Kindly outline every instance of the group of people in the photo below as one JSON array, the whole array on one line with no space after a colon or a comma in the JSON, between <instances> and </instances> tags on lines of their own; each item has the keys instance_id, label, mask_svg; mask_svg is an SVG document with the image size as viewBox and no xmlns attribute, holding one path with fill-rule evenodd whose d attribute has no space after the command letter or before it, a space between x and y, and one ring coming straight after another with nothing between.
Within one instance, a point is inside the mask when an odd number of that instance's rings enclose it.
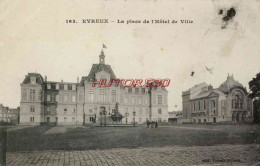
<instances>
[{"instance_id":1,"label":"group of people","mask_svg":"<svg viewBox=\"0 0 260 166\"><path fill-rule=\"evenodd\" d=\"M148 127L153 128L155 128L153 127L158 128L158 122L157 121L153 122L155 121L151 121L147 120L147 128L150 128Z\"/></svg>"}]
</instances>

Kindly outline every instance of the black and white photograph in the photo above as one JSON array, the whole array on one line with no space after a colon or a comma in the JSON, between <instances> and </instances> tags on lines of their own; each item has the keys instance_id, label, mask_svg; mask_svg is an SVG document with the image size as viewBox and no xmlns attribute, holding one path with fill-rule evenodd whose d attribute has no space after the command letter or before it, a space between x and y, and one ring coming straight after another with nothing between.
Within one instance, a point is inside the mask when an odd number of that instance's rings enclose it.
<instances>
[{"instance_id":1,"label":"black and white photograph","mask_svg":"<svg viewBox=\"0 0 260 166\"><path fill-rule=\"evenodd\" d=\"M247 1L239 0L142 0L35 0L0 0L0 166L144 166L149 165L162 166L256 166L260 165L260 10L260 0Z\"/></svg>"}]
</instances>

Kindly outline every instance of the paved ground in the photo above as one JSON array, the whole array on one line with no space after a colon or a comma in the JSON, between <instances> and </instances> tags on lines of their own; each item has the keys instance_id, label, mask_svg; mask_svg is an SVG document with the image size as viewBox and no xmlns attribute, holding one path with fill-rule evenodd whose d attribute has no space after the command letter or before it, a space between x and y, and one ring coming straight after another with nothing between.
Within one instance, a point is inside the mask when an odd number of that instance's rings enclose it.
<instances>
[{"instance_id":1,"label":"paved ground","mask_svg":"<svg viewBox=\"0 0 260 166\"><path fill-rule=\"evenodd\" d=\"M46 166L67 165L73 165L77 166L86 165L105 165L103 166L118 165L204 165L202 166L211 165L260 165L260 146L257 144L253 144L249 145L230 145L208 146L195 146L191 147L171 146L162 147L129 149L123 148L104 150L75 151L57 151L53 150L47 151L19 152L11 152L7 153L7 165L15 166L28 165Z\"/></svg>"}]
</instances>

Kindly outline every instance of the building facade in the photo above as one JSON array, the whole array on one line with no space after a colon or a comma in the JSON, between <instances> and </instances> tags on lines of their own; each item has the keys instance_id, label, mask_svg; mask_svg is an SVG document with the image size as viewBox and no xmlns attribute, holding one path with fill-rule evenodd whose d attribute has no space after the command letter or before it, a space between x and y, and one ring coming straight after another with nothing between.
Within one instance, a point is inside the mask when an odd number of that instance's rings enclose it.
<instances>
[{"instance_id":1,"label":"building facade","mask_svg":"<svg viewBox=\"0 0 260 166\"><path fill-rule=\"evenodd\" d=\"M0 104L0 122L8 123L13 124L19 124L19 119L20 119L19 117L20 109L19 107L15 108L15 109L3 106L3 104Z\"/></svg>"},{"instance_id":2,"label":"building facade","mask_svg":"<svg viewBox=\"0 0 260 166\"><path fill-rule=\"evenodd\" d=\"M169 113L169 117L168 120L169 124L177 124L178 117L182 116L182 111L170 111L172 112L167 112Z\"/></svg>"},{"instance_id":3,"label":"building facade","mask_svg":"<svg viewBox=\"0 0 260 166\"><path fill-rule=\"evenodd\" d=\"M93 81L99 81L103 79L109 80L112 79L117 79L110 65L105 64L105 56L102 49L99 59L99 64L93 64L88 76L83 76L81 80L75 83L69 82L62 82L47 81L47 77L43 78L39 73L28 73L21 85L21 101L20 105L21 109L21 124L30 124L51 123L74 125L80 125L88 123L96 123L102 119L100 112L106 112L108 117L112 113L118 103L118 110L124 117L120 123L131 123L134 121L138 123L143 123L148 120L157 121L162 121L166 122L168 119L168 92L165 87L154 87L150 89L142 87L124 87L121 83L118 87L116 86L105 87L93 86Z\"/></svg>"},{"instance_id":4,"label":"building facade","mask_svg":"<svg viewBox=\"0 0 260 166\"><path fill-rule=\"evenodd\" d=\"M242 86L243 85L234 79L233 75L228 75L227 80L221 84L218 88L214 89L211 85L207 85L206 83L202 83L193 87L186 91L182 92L182 101L183 117L179 119L181 123L187 122L199 123L214 122L212 123L225 122L229 123L252 122L252 102L247 96L247 90Z\"/></svg>"}]
</instances>

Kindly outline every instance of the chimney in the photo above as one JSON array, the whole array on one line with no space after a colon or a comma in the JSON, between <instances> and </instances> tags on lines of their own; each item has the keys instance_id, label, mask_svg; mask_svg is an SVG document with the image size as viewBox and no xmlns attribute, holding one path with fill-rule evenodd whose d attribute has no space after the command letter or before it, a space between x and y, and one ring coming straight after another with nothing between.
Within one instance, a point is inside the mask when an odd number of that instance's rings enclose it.
<instances>
[{"instance_id":1,"label":"chimney","mask_svg":"<svg viewBox=\"0 0 260 166\"><path fill-rule=\"evenodd\" d=\"M79 83L79 77L77 77L77 83Z\"/></svg>"},{"instance_id":2,"label":"chimney","mask_svg":"<svg viewBox=\"0 0 260 166\"><path fill-rule=\"evenodd\" d=\"M45 82L47 82L47 76L45 76Z\"/></svg>"}]
</instances>

